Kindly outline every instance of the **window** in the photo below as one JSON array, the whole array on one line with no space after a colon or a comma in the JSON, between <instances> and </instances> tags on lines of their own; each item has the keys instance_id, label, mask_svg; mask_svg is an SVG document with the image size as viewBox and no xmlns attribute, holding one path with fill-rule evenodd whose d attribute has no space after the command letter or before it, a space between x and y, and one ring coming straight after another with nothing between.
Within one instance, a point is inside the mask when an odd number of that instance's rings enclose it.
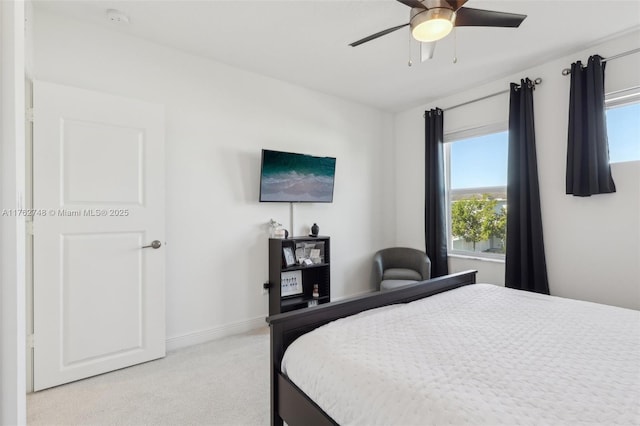
<instances>
[{"instance_id":1,"label":"window","mask_svg":"<svg viewBox=\"0 0 640 426\"><path fill-rule=\"evenodd\" d=\"M508 131L495 132L495 127L491 133L480 130L473 136L460 137L450 134L445 137L447 142L445 151L447 165L449 249L451 254L464 254L483 257L504 258L505 248L507 199L506 195L507 175Z\"/></svg>"},{"instance_id":2,"label":"window","mask_svg":"<svg viewBox=\"0 0 640 426\"><path fill-rule=\"evenodd\" d=\"M640 160L640 102L619 104L610 101L606 110L610 163Z\"/></svg>"}]
</instances>

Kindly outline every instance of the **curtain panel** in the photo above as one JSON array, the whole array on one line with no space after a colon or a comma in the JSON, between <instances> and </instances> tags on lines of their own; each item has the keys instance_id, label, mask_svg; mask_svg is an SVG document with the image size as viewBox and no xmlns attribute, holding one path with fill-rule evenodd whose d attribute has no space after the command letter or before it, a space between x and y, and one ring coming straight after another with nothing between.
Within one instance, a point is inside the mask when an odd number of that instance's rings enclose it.
<instances>
[{"instance_id":1,"label":"curtain panel","mask_svg":"<svg viewBox=\"0 0 640 426\"><path fill-rule=\"evenodd\" d=\"M549 294L543 236L536 151L533 100L534 83L528 79L521 81L520 86L512 82L510 86L509 134L507 190L507 220L505 282L506 287Z\"/></svg>"},{"instance_id":2,"label":"curtain panel","mask_svg":"<svg viewBox=\"0 0 640 426\"><path fill-rule=\"evenodd\" d=\"M443 143L444 139L443 132L443 110L436 108L425 112L425 234L426 252L431 261L431 277L448 275L447 248L446 206Z\"/></svg>"},{"instance_id":3,"label":"curtain panel","mask_svg":"<svg viewBox=\"0 0 640 426\"><path fill-rule=\"evenodd\" d=\"M609 153L606 121L604 85L605 65L599 55L589 57L587 66L583 67L580 61L571 64L571 75L567 153L566 180L566 193L576 196L590 196L596 194L617 192L612 177L609 162Z\"/></svg>"}]
</instances>

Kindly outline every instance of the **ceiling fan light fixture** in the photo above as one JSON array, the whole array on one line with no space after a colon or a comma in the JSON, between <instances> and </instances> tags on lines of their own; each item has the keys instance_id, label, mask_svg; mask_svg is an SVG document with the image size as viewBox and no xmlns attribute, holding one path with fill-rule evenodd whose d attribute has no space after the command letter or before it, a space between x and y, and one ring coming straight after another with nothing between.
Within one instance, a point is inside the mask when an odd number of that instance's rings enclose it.
<instances>
[{"instance_id":1,"label":"ceiling fan light fixture","mask_svg":"<svg viewBox=\"0 0 640 426\"><path fill-rule=\"evenodd\" d=\"M430 42L440 40L450 33L454 25L456 14L452 9L444 8L433 8L428 10L413 9L418 13L412 13L410 24L412 36L417 40L423 42Z\"/></svg>"}]
</instances>

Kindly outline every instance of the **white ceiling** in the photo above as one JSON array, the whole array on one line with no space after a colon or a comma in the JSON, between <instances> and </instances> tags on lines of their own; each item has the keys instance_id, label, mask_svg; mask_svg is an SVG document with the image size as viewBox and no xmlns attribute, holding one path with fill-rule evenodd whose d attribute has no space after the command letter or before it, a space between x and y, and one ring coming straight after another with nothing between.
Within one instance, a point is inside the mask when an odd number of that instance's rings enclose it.
<instances>
[{"instance_id":1,"label":"white ceiling","mask_svg":"<svg viewBox=\"0 0 640 426\"><path fill-rule=\"evenodd\" d=\"M94 0L74 1L34 0L36 9L42 7L165 45L210 58L233 66L389 111L399 111L508 75L586 47L609 36L640 27L640 0L537 0L469 1L465 6L525 14L529 16L518 29L467 27L456 30L458 62L453 64L454 40L453 34L437 43L434 59L420 64L418 42L410 42L409 29L405 28L355 48L349 47L349 43L384 29L408 22L410 8L394 0L234 0L112 1ZM131 20L128 26L116 25L105 19L108 8L115 8L127 14ZM409 67L410 47L414 65Z\"/></svg>"}]
</instances>

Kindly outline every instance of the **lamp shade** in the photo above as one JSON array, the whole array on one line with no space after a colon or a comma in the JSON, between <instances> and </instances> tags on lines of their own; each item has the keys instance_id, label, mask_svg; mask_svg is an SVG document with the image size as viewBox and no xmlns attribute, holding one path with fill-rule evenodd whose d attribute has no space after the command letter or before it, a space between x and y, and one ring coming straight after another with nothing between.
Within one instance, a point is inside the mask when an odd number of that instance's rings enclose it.
<instances>
[{"instance_id":1,"label":"lamp shade","mask_svg":"<svg viewBox=\"0 0 640 426\"><path fill-rule=\"evenodd\" d=\"M456 13L451 9L443 8L434 8L427 10L419 10L416 14L411 17L410 25L412 36L417 40L423 42L430 42L442 39L450 33L454 25Z\"/></svg>"}]
</instances>

